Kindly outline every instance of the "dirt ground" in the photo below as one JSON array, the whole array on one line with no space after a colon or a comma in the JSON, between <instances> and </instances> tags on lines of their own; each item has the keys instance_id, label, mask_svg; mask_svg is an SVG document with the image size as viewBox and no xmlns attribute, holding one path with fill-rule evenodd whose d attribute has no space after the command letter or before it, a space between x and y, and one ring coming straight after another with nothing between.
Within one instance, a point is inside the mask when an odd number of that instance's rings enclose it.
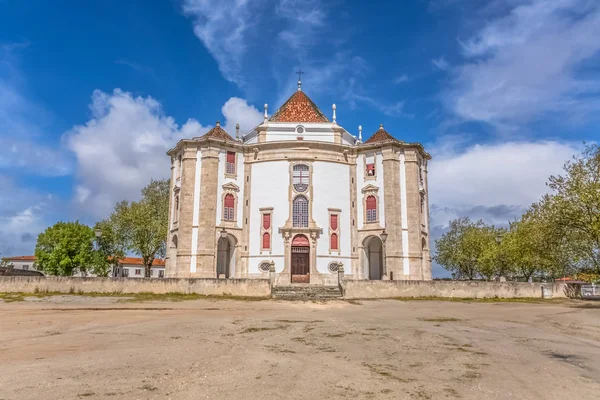
<instances>
[{"instance_id":1,"label":"dirt ground","mask_svg":"<svg viewBox=\"0 0 600 400\"><path fill-rule=\"evenodd\" d=\"M0 399L97 399L102 398L135 399L346 399L598 399L600 391L600 304L570 301L561 303L494 303L431 301L377 301L313 303L273 301L201 300L177 302L122 303L118 299L78 296L56 296L8 303L0 302Z\"/></svg>"}]
</instances>

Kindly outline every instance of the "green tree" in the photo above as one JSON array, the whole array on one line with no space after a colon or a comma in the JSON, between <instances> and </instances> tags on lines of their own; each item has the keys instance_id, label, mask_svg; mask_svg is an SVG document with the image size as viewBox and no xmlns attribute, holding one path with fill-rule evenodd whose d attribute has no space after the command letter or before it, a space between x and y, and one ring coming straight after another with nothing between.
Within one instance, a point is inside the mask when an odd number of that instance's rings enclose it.
<instances>
[{"instance_id":1,"label":"green tree","mask_svg":"<svg viewBox=\"0 0 600 400\"><path fill-rule=\"evenodd\" d=\"M456 219L450 222L450 229L440 239L436 240L436 252L434 260L443 267L452 272L455 278L472 280L480 276L486 279L491 279L498 274L492 259L495 255L493 248L497 245L495 239L497 230L492 226L488 226L481 221L473 222L467 217Z\"/></svg>"},{"instance_id":2,"label":"green tree","mask_svg":"<svg viewBox=\"0 0 600 400\"><path fill-rule=\"evenodd\" d=\"M562 235L568 239L569 246L572 250L573 263L578 265L578 268L600 273L600 148L596 145L587 145L582 153L564 166L565 175L550 176L548 185L554 192L545 200L552 211L552 220Z\"/></svg>"},{"instance_id":3,"label":"green tree","mask_svg":"<svg viewBox=\"0 0 600 400\"><path fill-rule=\"evenodd\" d=\"M124 239L119 236L113 223L108 219L95 223L94 230L96 237L97 248L96 255L94 262L94 273L98 276L104 277L108 276L112 265L118 262L118 260L125 256L126 246ZM96 232L100 233L99 237Z\"/></svg>"},{"instance_id":4,"label":"green tree","mask_svg":"<svg viewBox=\"0 0 600 400\"><path fill-rule=\"evenodd\" d=\"M502 240L506 233L506 229L492 226L484 226L480 231L483 243L482 250L478 260L478 272L481 277L487 280L492 280L498 277L510 277L512 273L506 252L506 247Z\"/></svg>"},{"instance_id":5,"label":"green tree","mask_svg":"<svg viewBox=\"0 0 600 400\"><path fill-rule=\"evenodd\" d=\"M170 184L168 180L152 180L142 191L142 199L138 202L131 202L123 201L117 204L109 219L115 233L115 239L117 243L123 243L127 249L139 255L143 260L146 278L151 276L151 268L155 258L166 256L166 240L168 232L168 208Z\"/></svg>"},{"instance_id":6,"label":"green tree","mask_svg":"<svg viewBox=\"0 0 600 400\"><path fill-rule=\"evenodd\" d=\"M95 260L94 247L94 231L89 227L76 221L77 222L59 222L48 228L38 236L35 252L37 260L38 269L50 275L70 276L80 271L84 275L88 273Z\"/></svg>"}]
</instances>

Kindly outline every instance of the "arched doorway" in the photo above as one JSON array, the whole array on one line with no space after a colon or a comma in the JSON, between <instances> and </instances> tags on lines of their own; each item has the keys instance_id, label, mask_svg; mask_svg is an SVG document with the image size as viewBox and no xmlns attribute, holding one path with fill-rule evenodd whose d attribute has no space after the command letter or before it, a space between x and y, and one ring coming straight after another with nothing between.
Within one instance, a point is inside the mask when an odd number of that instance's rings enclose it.
<instances>
[{"instance_id":1,"label":"arched doorway","mask_svg":"<svg viewBox=\"0 0 600 400\"><path fill-rule=\"evenodd\" d=\"M304 235L296 235L293 239L291 247L291 279L292 283L310 283L310 244L308 238Z\"/></svg>"},{"instance_id":2,"label":"arched doorway","mask_svg":"<svg viewBox=\"0 0 600 400\"><path fill-rule=\"evenodd\" d=\"M218 242L217 257L217 278L224 276L226 278L230 278L230 263L232 252L232 247L228 238L221 237Z\"/></svg>"},{"instance_id":3,"label":"arched doorway","mask_svg":"<svg viewBox=\"0 0 600 400\"><path fill-rule=\"evenodd\" d=\"M366 274L370 280L381 280L383 275L383 259L382 242L380 238L375 236L365 239L364 246L366 266Z\"/></svg>"}]
</instances>

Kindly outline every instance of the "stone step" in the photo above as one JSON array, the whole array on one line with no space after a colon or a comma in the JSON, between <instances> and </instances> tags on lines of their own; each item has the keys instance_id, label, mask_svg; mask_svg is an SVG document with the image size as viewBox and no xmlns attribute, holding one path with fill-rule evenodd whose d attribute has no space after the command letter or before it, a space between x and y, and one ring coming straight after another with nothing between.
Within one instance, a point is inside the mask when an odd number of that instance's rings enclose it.
<instances>
[{"instance_id":1,"label":"stone step","mask_svg":"<svg viewBox=\"0 0 600 400\"><path fill-rule=\"evenodd\" d=\"M273 288L273 297L278 299L295 300L330 299L338 299L342 297L342 294L338 286L311 286L305 285L307 286L280 286Z\"/></svg>"}]
</instances>

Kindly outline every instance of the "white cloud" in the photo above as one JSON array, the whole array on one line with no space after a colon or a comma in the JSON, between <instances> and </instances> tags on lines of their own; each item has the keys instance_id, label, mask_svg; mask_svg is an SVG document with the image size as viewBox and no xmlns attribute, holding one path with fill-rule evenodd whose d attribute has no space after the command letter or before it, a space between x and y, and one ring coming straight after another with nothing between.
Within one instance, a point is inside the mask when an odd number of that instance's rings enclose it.
<instances>
[{"instance_id":1,"label":"white cloud","mask_svg":"<svg viewBox=\"0 0 600 400\"><path fill-rule=\"evenodd\" d=\"M447 70L449 68L449 64L445 59L444 57L441 57L437 59L433 59L432 62L435 67L443 71Z\"/></svg>"},{"instance_id":2,"label":"white cloud","mask_svg":"<svg viewBox=\"0 0 600 400\"><path fill-rule=\"evenodd\" d=\"M406 74L402 74L394 79L394 84L398 84L406 82L410 80L408 76Z\"/></svg>"},{"instance_id":3,"label":"white cloud","mask_svg":"<svg viewBox=\"0 0 600 400\"><path fill-rule=\"evenodd\" d=\"M140 189L152 179L169 177L170 163L165 153L181 136L177 125L172 118L164 115L160 104L152 98L133 97L132 94L116 89L111 95L97 90L93 92L91 105L92 117L85 125L76 126L64 136L67 145L77 158L77 183L75 201L96 217L106 216L113 208L117 201L125 199L130 200L138 198ZM190 132L189 126L182 128L192 136L199 136L201 127L197 125L197 132Z\"/></svg>"},{"instance_id":4,"label":"white cloud","mask_svg":"<svg viewBox=\"0 0 600 400\"><path fill-rule=\"evenodd\" d=\"M581 66L598 56L600 48L600 3L596 1L580 0L530 0L532 1L506 2L503 14L490 19L486 25L469 38L461 42L465 60L463 64L453 69L453 85L444 95L444 101L449 109L463 119L483 121L493 124L515 124L542 117L558 117L578 121L587 119L600 109L600 81L580 75Z\"/></svg>"},{"instance_id":5,"label":"white cloud","mask_svg":"<svg viewBox=\"0 0 600 400\"><path fill-rule=\"evenodd\" d=\"M135 97L130 93L117 89L110 94L97 90L93 92L91 105L92 117L85 125L76 126L64 135L65 142L77 159L77 181L74 198L75 203L88 213L97 218L104 217L110 213L117 201L138 199L140 190L152 179L168 178L170 171L170 159L165 153L180 139L201 136L211 127L201 125L198 121L191 119L179 128L173 118L164 114L160 103L151 97ZM231 98L224 104L222 111L226 122L223 126L234 136L236 123L240 124L242 133L256 125L262 118L259 111L240 98Z\"/></svg>"},{"instance_id":6,"label":"white cloud","mask_svg":"<svg viewBox=\"0 0 600 400\"><path fill-rule=\"evenodd\" d=\"M412 117L412 115L405 113L404 109L405 103L404 101L387 102L379 100L373 97L366 95L361 88L356 85L356 79L351 78L346 88L345 94L343 95L343 99L349 102L349 103L352 108L356 108L358 103L365 104L375 109L385 115L395 117Z\"/></svg>"},{"instance_id":7,"label":"white cloud","mask_svg":"<svg viewBox=\"0 0 600 400\"><path fill-rule=\"evenodd\" d=\"M53 201L52 196L18 186L13 179L0 175L0 185L3 189L0 193L0 252L2 256L29 255L33 254L37 236L51 222Z\"/></svg>"},{"instance_id":8,"label":"white cloud","mask_svg":"<svg viewBox=\"0 0 600 400\"><path fill-rule=\"evenodd\" d=\"M549 175L561 173L564 163L580 150L580 145L569 142L547 141L531 142L510 142L481 145L477 144L461 150L456 149L452 137L431 145L433 159L430 163L428 172L431 210L431 225L443 227L452 219L461 216L484 219L491 223L502 224L518 216L532 203L538 200L548 189L545 184Z\"/></svg>"},{"instance_id":9,"label":"white cloud","mask_svg":"<svg viewBox=\"0 0 600 400\"><path fill-rule=\"evenodd\" d=\"M240 136L243 135L259 124L263 121L263 113L262 113L254 107L248 104L246 100L232 96L222 107L222 113L225 118L225 122L224 129L233 137L235 137L235 127L239 122L240 128Z\"/></svg>"},{"instance_id":10,"label":"white cloud","mask_svg":"<svg viewBox=\"0 0 600 400\"><path fill-rule=\"evenodd\" d=\"M280 0L276 7L276 14L284 20L285 27L278 35L281 40L290 48L297 52L306 50L314 45L320 29L325 26L326 18L326 13L321 2L313 0ZM299 53L297 56L302 57Z\"/></svg>"},{"instance_id":11,"label":"white cloud","mask_svg":"<svg viewBox=\"0 0 600 400\"><path fill-rule=\"evenodd\" d=\"M210 0L183 0L183 12L193 18L194 32L217 62L220 70L224 78L239 85L243 86L244 78L241 73L242 60L246 53L250 37L249 32L256 23L259 16L253 9L263 1L237 0L232 1Z\"/></svg>"}]
</instances>

